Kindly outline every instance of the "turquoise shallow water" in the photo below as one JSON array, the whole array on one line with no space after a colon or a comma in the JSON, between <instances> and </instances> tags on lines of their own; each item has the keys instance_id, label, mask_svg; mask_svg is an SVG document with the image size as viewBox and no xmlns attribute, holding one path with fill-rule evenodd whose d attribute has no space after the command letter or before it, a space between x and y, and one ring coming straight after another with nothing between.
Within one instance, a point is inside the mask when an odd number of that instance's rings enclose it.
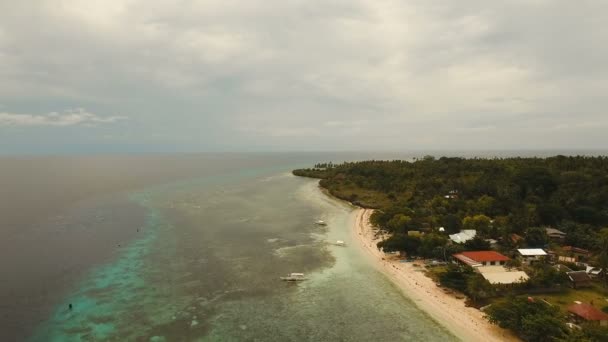
<instances>
[{"instance_id":1,"label":"turquoise shallow water","mask_svg":"<svg viewBox=\"0 0 608 342\"><path fill-rule=\"evenodd\" d=\"M115 259L91 269L57 305L51 317L38 328L31 340L38 341L140 340L145 341L343 341L398 340L417 341L454 340L450 334L418 309L375 269L350 240L351 207L322 195L314 180L298 178L274 168L263 168L255 170L237 170L216 176L166 184L130 194L130 199L145 208L145 222L137 238L121 247ZM289 272L305 272L310 279L298 284L285 284L277 279ZM346 240L348 247L331 246L327 241ZM313 225L318 218L328 221L327 228Z\"/></svg>"}]
</instances>

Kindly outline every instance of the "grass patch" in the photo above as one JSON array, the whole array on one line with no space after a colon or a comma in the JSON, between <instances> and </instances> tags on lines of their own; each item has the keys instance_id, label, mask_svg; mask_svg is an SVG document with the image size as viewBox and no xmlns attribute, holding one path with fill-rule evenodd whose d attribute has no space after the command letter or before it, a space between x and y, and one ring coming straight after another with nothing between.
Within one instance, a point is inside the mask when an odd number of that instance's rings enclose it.
<instances>
[{"instance_id":1,"label":"grass patch","mask_svg":"<svg viewBox=\"0 0 608 342\"><path fill-rule=\"evenodd\" d=\"M568 289L565 291L560 293L556 293L533 295L533 297L537 297L543 299L553 305L557 305L565 312L568 306L572 305L576 301L591 304L598 309L601 310L608 305L608 291L598 284L594 284L593 287L581 289Z\"/></svg>"}]
</instances>

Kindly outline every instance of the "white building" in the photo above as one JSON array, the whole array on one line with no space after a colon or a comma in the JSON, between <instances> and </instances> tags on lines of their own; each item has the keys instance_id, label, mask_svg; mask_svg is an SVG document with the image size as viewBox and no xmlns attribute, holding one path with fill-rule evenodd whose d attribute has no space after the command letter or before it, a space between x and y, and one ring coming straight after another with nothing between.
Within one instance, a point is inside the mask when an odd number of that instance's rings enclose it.
<instances>
[{"instance_id":1,"label":"white building","mask_svg":"<svg viewBox=\"0 0 608 342\"><path fill-rule=\"evenodd\" d=\"M542 249L538 248L534 248L532 249L519 249L517 250L521 261L526 264L532 264L536 262L542 261L545 257L546 259L547 253Z\"/></svg>"},{"instance_id":2,"label":"white building","mask_svg":"<svg viewBox=\"0 0 608 342\"><path fill-rule=\"evenodd\" d=\"M449 235L450 238L453 242L458 243L463 243L474 238L476 235L476 230L463 230L457 234L453 234Z\"/></svg>"}]
</instances>

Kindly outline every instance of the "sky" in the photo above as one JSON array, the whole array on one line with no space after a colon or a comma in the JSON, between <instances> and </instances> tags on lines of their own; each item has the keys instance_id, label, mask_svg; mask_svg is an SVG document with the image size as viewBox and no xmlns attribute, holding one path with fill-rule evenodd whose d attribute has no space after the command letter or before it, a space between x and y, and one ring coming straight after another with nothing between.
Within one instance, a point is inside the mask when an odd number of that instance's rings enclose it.
<instances>
[{"instance_id":1,"label":"sky","mask_svg":"<svg viewBox=\"0 0 608 342\"><path fill-rule=\"evenodd\" d=\"M297 0L200 0L24 1L0 0L0 154L249 151L296 151L478 149L608 149L608 1L512 0L508 1L360 0L331 1Z\"/></svg>"}]
</instances>

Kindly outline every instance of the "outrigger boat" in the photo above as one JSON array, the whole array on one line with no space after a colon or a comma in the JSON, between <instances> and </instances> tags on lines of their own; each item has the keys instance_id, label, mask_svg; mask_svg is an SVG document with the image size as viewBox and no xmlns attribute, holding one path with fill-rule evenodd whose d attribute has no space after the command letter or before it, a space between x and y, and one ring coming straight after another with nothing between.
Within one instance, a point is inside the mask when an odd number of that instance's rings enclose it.
<instances>
[{"instance_id":1,"label":"outrigger boat","mask_svg":"<svg viewBox=\"0 0 608 342\"><path fill-rule=\"evenodd\" d=\"M281 280L286 281L299 281L306 280L305 276L304 278L304 273L291 273L284 277L280 277Z\"/></svg>"}]
</instances>

